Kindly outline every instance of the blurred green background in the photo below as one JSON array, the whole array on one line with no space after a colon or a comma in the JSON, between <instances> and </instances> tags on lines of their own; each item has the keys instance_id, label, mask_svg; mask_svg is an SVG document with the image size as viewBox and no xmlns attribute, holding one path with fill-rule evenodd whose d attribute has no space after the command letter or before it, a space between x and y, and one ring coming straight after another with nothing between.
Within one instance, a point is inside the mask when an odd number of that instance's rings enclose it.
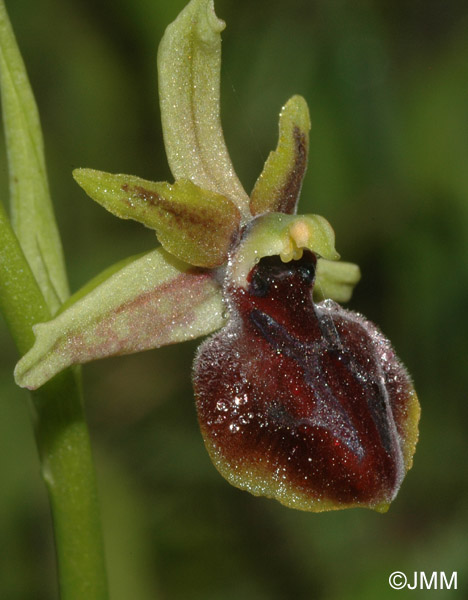
<instances>
[{"instance_id":1,"label":"blurred green background","mask_svg":"<svg viewBox=\"0 0 468 600\"><path fill-rule=\"evenodd\" d=\"M316 515L291 511L272 501L252 497L229 486L210 464L197 425L190 379L195 342L92 364L83 369L87 409L97 464L113 600L227 600L241 598L248 600L345 600L401 597L464 598L468 592L468 355L468 38L468 6L464 0L298 0L278 1L216 0L217 14L229 24L223 35L222 117L231 157L246 188L250 190L277 135L277 116L282 105L294 93L302 93L309 103L312 120L310 161L299 210L323 214L334 226L342 258L359 263L364 274L350 305L377 323L391 340L413 376L422 406L420 440L413 468L386 516L360 509ZM6 0L32 82L42 118L51 186L73 291L112 262L156 245L153 233L136 224L119 221L91 201L72 181L71 171L75 166L130 173L154 180L170 179L162 142L158 107L155 53L165 27L182 9L186 0ZM43 600L57 598L51 524L45 491L39 476L27 395L15 387L11 376L17 353L2 322L0 333L0 598L7 600ZM458 571L458 590L430 592L391 591L387 577L397 569L413 576L414 571ZM0 157L0 198L7 201L7 173L3 139Z\"/></svg>"}]
</instances>

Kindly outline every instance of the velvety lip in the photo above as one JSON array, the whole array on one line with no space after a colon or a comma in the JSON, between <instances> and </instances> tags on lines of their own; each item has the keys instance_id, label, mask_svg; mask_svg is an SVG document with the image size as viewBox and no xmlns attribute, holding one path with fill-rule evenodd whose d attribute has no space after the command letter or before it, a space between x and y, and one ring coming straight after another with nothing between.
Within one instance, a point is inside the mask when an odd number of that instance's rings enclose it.
<instances>
[{"instance_id":1,"label":"velvety lip","mask_svg":"<svg viewBox=\"0 0 468 600\"><path fill-rule=\"evenodd\" d=\"M231 309L230 324L202 345L195 364L195 385L199 421L208 449L220 471L239 487L256 490L288 504L285 487L291 490L291 498L298 494L310 498L312 503L325 501L340 505L359 505L376 506L390 502L396 494L405 473L402 434L407 416L402 407L412 396L412 386L406 371L395 357L388 342L374 326L360 316L329 301L315 305L311 299L317 257L307 250L301 259L285 263L277 256L263 258L249 273L247 289L228 287L227 294Z\"/></svg>"}]
</instances>

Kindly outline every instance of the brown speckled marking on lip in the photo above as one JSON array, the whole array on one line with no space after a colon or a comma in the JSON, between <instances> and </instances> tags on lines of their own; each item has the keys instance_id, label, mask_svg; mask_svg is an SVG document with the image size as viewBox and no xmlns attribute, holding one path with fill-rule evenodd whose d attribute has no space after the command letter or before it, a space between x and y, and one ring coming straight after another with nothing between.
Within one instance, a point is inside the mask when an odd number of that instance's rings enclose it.
<instances>
[{"instance_id":1,"label":"brown speckled marking on lip","mask_svg":"<svg viewBox=\"0 0 468 600\"><path fill-rule=\"evenodd\" d=\"M310 498L310 510L314 503L326 502L338 506L381 506L390 502L397 492L407 466L404 460L400 432L404 430L405 411L392 409L409 403L413 387L405 370L393 354L388 365L382 358L391 347L377 329L360 316L332 303L312 304L311 293L315 258L308 250L302 259L283 264L277 256L264 259L249 274L249 289L231 288L228 292L231 305L231 323L201 346L195 365L194 378L199 420L208 450L222 474L238 487L276 498L288 505L294 505L293 497L298 494ZM391 380L396 373L401 384L395 388Z\"/></svg>"}]
</instances>

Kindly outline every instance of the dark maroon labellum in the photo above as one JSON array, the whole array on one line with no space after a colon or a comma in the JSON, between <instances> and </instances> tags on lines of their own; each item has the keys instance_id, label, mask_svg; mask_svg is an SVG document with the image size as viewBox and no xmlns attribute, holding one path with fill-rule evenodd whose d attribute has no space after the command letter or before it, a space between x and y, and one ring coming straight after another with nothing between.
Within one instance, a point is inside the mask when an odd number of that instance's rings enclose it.
<instances>
[{"instance_id":1,"label":"dark maroon labellum","mask_svg":"<svg viewBox=\"0 0 468 600\"><path fill-rule=\"evenodd\" d=\"M250 271L247 289L228 287L226 294L231 313L228 325L201 346L195 365L195 387L199 420L208 450L218 469L232 483L255 494L273 497L289 506L315 511L361 505L383 510L393 499L411 462L415 444L418 404L409 377L386 339L369 321L329 300L316 305L311 301L316 262L314 254L306 250L302 259L285 263L277 256L265 257Z\"/></svg>"}]
</instances>

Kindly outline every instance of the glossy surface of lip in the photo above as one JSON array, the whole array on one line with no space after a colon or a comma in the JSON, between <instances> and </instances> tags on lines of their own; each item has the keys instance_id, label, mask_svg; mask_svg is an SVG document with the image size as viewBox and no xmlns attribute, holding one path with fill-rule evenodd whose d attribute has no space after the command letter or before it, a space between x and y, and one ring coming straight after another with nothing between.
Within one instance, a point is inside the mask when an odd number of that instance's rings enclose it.
<instances>
[{"instance_id":1,"label":"glossy surface of lip","mask_svg":"<svg viewBox=\"0 0 468 600\"><path fill-rule=\"evenodd\" d=\"M200 425L209 452L219 471L233 484L256 494L275 498L286 505L316 511L362 505L384 511L393 499L410 464L415 444L414 430L418 418L417 402L408 374L395 356L390 344L376 328L362 317L330 301L314 304L311 298L317 257L306 250L301 259L284 263L279 256L265 257L249 272L247 289L228 286L227 295L231 310L229 324L202 345L195 363L195 388Z\"/></svg>"}]
</instances>

